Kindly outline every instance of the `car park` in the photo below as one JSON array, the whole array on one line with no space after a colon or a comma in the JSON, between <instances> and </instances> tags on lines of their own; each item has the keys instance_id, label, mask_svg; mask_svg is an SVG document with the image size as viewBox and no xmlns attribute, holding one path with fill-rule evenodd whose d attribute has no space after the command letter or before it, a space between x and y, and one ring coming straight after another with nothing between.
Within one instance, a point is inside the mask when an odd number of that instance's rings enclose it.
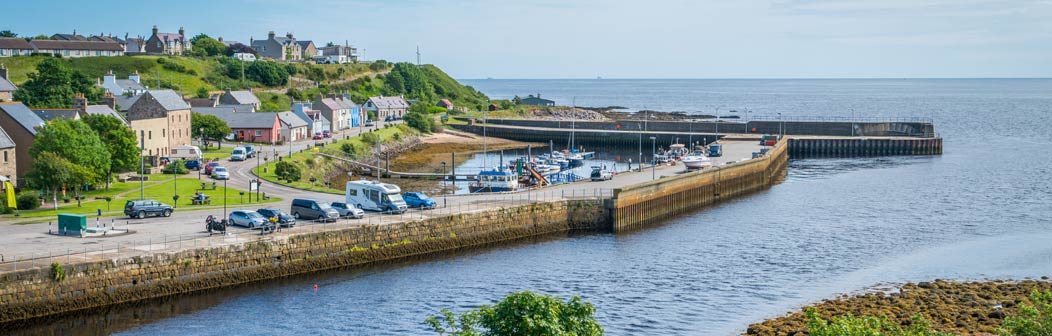
<instances>
[{"instance_id":1,"label":"car park","mask_svg":"<svg viewBox=\"0 0 1052 336\"><path fill-rule=\"evenodd\" d=\"M359 209L351 205L345 203L339 202L334 202L330 205L339 212L341 218L349 218L360 219L364 217L364 210Z\"/></svg>"},{"instance_id":2,"label":"car park","mask_svg":"<svg viewBox=\"0 0 1052 336\"><path fill-rule=\"evenodd\" d=\"M296 224L296 220L293 216L286 213L276 208L259 208L256 212L262 215L267 218L276 218L278 224L284 227L291 227Z\"/></svg>"},{"instance_id":3,"label":"car park","mask_svg":"<svg viewBox=\"0 0 1052 336\"><path fill-rule=\"evenodd\" d=\"M184 167L185 167L190 170L197 170L201 169L201 165L200 161L196 160L186 160L184 163Z\"/></svg>"},{"instance_id":4,"label":"car park","mask_svg":"<svg viewBox=\"0 0 1052 336\"><path fill-rule=\"evenodd\" d=\"M229 175L229 171L224 167L216 167L215 169L214 167L212 174L211 174L213 179L220 180L228 180L230 176Z\"/></svg>"},{"instance_id":5,"label":"car park","mask_svg":"<svg viewBox=\"0 0 1052 336\"><path fill-rule=\"evenodd\" d=\"M215 168L219 167L221 165L217 162L210 162L205 165L204 169L205 169L204 173L211 176Z\"/></svg>"},{"instance_id":6,"label":"car park","mask_svg":"<svg viewBox=\"0 0 1052 336\"><path fill-rule=\"evenodd\" d=\"M428 209L433 208L438 204L427 195L421 192L407 192L403 194L403 198L409 208L423 208Z\"/></svg>"},{"instance_id":7,"label":"car park","mask_svg":"<svg viewBox=\"0 0 1052 336\"><path fill-rule=\"evenodd\" d=\"M294 199L292 202L290 211L295 219L317 220L334 221L340 217L340 213L328 203L311 199Z\"/></svg>"},{"instance_id":8,"label":"car park","mask_svg":"<svg viewBox=\"0 0 1052 336\"><path fill-rule=\"evenodd\" d=\"M174 210L171 206L152 200L130 200L125 203L124 214L132 218L137 218L141 219L150 216L158 216L169 217Z\"/></svg>"},{"instance_id":9,"label":"car park","mask_svg":"<svg viewBox=\"0 0 1052 336\"><path fill-rule=\"evenodd\" d=\"M261 228L259 227L269 226L269 219L255 211L247 210L237 210L230 213L229 222L232 225L242 226L250 229Z\"/></svg>"}]
</instances>

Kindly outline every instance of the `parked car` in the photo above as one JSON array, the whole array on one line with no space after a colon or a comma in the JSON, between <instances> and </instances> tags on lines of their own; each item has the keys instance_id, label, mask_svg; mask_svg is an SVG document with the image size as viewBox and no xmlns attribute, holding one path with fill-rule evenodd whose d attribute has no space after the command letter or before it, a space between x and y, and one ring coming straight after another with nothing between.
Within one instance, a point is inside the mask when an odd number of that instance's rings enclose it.
<instances>
[{"instance_id":1,"label":"parked car","mask_svg":"<svg viewBox=\"0 0 1052 336\"><path fill-rule=\"evenodd\" d=\"M313 135L312 139L316 140L323 139L324 137L322 133L318 132L317 132Z\"/></svg>"},{"instance_id":2,"label":"parked car","mask_svg":"<svg viewBox=\"0 0 1052 336\"><path fill-rule=\"evenodd\" d=\"M375 122L371 120L369 120L364 123L365 128L366 127L371 127L375 126Z\"/></svg>"},{"instance_id":3,"label":"parked car","mask_svg":"<svg viewBox=\"0 0 1052 336\"><path fill-rule=\"evenodd\" d=\"M267 218L277 218L277 223L284 227L293 227L296 223L296 219L292 216L276 208L259 208L256 212L263 216Z\"/></svg>"},{"instance_id":4,"label":"parked car","mask_svg":"<svg viewBox=\"0 0 1052 336\"><path fill-rule=\"evenodd\" d=\"M395 119L391 116L389 115L385 117L384 121L386 122L390 122L394 120Z\"/></svg>"},{"instance_id":5,"label":"parked car","mask_svg":"<svg viewBox=\"0 0 1052 336\"><path fill-rule=\"evenodd\" d=\"M237 210L230 213L229 221L230 225L242 226L250 229L261 228L259 227L269 226L269 219L255 211L247 210Z\"/></svg>"},{"instance_id":6,"label":"parked car","mask_svg":"<svg viewBox=\"0 0 1052 336\"><path fill-rule=\"evenodd\" d=\"M204 173L211 176L215 168L220 167L220 164L217 162L210 162L205 165L204 169L205 169Z\"/></svg>"},{"instance_id":7,"label":"parked car","mask_svg":"<svg viewBox=\"0 0 1052 336\"><path fill-rule=\"evenodd\" d=\"M332 135L330 131L328 130L323 130L322 133L323 137L326 138L330 138Z\"/></svg>"},{"instance_id":8,"label":"parked car","mask_svg":"<svg viewBox=\"0 0 1052 336\"><path fill-rule=\"evenodd\" d=\"M130 200L125 203L124 214L132 218L144 218L148 216L159 216L168 217L172 214L173 210L171 206L152 200Z\"/></svg>"},{"instance_id":9,"label":"parked car","mask_svg":"<svg viewBox=\"0 0 1052 336\"><path fill-rule=\"evenodd\" d=\"M708 157L718 157L722 156L723 153L721 144L716 143L709 145Z\"/></svg>"},{"instance_id":10,"label":"parked car","mask_svg":"<svg viewBox=\"0 0 1052 336\"><path fill-rule=\"evenodd\" d=\"M215 169L214 167L212 174L211 174L213 179L220 180L228 180L230 176L228 171L227 168L223 167L216 167Z\"/></svg>"},{"instance_id":11,"label":"parked car","mask_svg":"<svg viewBox=\"0 0 1052 336\"><path fill-rule=\"evenodd\" d=\"M364 217L364 210L360 209L348 204L340 202L334 202L330 204L333 208L339 212L341 218L349 218L360 219Z\"/></svg>"},{"instance_id":12,"label":"parked car","mask_svg":"<svg viewBox=\"0 0 1052 336\"><path fill-rule=\"evenodd\" d=\"M237 147L232 150L230 158L230 161L244 161L247 157L247 152L245 148L243 147Z\"/></svg>"},{"instance_id":13,"label":"parked car","mask_svg":"<svg viewBox=\"0 0 1052 336\"><path fill-rule=\"evenodd\" d=\"M292 202L290 211L295 219L302 219L334 221L340 217L340 213L328 203L310 199L294 199Z\"/></svg>"},{"instance_id":14,"label":"parked car","mask_svg":"<svg viewBox=\"0 0 1052 336\"><path fill-rule=\"evenodd\" d=\"M421 192L407 192L403 194L403 198L408 206L412 208L424 208L428 209L433 208L438 204L427 195Z\"/></svg>"},{"instance_id":15,"label":"parked car","mask_svg":"<svg viewBox=\"0 0 1052 336\"><path fill-rule=\"evenodd\" d=\"M201 169L201 165L200 161L196 160L185 160L184 165L187 169L192 170L197 170Z\"/></svg>"},{"instance_id":16,"label":"parked car","mask_svg":"<svg viewBox=\"0 0 1052 336\"><path fill-rule=\"evenodd\" d=\"M245 150L245 157L247 158L251 158L256 156L256 151L254 147L250 145L247 145L243 146Z\"/></svg>"},{"instance_id":17,"label":"parked car","mask_svg":"<svg viewBox=\"0 0 1052 336\"><path fill-rule=\"evenodd\" d=\"M596 166L592 166L592 170L590 175L591 181L600 181L611 180L613 177L613 172L602 167Z\"/></svg>"}]
</instances>

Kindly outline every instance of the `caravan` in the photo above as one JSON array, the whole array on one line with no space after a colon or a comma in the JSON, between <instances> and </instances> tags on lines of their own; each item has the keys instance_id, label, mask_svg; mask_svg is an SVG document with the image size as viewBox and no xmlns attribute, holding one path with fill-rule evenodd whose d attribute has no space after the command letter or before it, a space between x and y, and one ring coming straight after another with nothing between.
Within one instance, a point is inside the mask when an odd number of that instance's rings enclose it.
<instances>
[{"instance_id":1,"label":"caravan","mask_svg":"<svg viewBox=\"0 0 1052 336\"><path fill-rule=\"evenodd\" d=\"M199 160L203 159L203 153L199 147L195 146L183 145L185 146L176 146L172 147L170 157L173 158L187 160Z\"/></svg>"},{"instance_id":2,"label":"caravan","mask_svg":"<svg viewBox=\"0 0 1052 336\"><path fill-rule=\"evenodd\" d=\"M376 181L361 180L357 181L349 181L346 185L346 204L353 205L359 209L386 212L401 213L406 211L407 205L401 195L401 190L398 186L391 184L383 183Z\"/></svg>"}]
</instances>

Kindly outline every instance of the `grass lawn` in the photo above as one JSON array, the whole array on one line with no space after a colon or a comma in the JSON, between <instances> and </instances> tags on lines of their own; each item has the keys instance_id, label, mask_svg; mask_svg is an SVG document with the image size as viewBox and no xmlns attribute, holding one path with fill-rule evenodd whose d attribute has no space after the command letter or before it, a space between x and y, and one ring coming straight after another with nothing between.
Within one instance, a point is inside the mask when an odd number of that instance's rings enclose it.
<instances>
[{"instance_id":1,"label":"grass lawn","mask_svg":"<svg viewBox=\"0 0 1052 336\"><path fill-rule=\"evenodd\" d=\"M206 149L202 149L203 155L205 159L213 160L224 159L229 158L234 147L219 147L211 146Z\"/></svg>"},{"instance_id":2,"label":"grass lawn","mask_svg":"<svg viewBox=\"0 0 1052 336\"><path fill-rule=\"evenodd\" d=\"M229 184L227 189L223 188L222 181L218 181L216 190L211 190L211 179L205 178L199 181L194 173L181 176L178 180L177 187L170 175L154 174L150 176L150 181L145 182L143 190L146 199L152 199L174 206L177 211L215 208L222 207L224 198L224 189L227 193L225 197L228 207L246 204L256 204L277 202L282 199L274 197L258 202L249 200L248 193L243 197L238 193L245 189L238 189ZM121 215L124 203L128 200L135 200L140 198L140 184L137 182L113 183L109 192L102 190L95 190L85 193L86 199L82 201L82 205L78 207L75 199L66 204L60 199L58 209L42 209L21 211L21 217L25 218L44 217L53 217L60 213L85 214L95 214L98 209L103 209L103 216L110 216ZM209 206L191 205L191 198L195 192L200 190L200 181L206 182L207 189L202 192L209 196L212 202ZM114 197L108 207L105 200L94 198L108 196ZM180 198L177 203L172 200L173 192L177 192ZM3 215L9 219L14 215ZM45 203L50 204L50 200Z\"/></svg>"},{"instance_id":3,"label":"grass lawn","mask_svg":"<svg viewBox=\"0 0 1052 336\"><path fill-rule=\"evenodd\" d=\"M280 179L274 174L275 160L254 169L254 173L266 181L301 189L342 195L346 191L341 188L331 188L324 185L324 174L336 168L333 160L323 157L317 157L312 150L294 153L291 157L292 162L301 168L301 180L290 183ZM320 153L335 155L345 155L340 151L343 145L348 144L357 149L367 149L372 147L362 141L361 136L357 136L349 139L338 141L319 149ZM375 132L383 139L385 143L392 141L396 137L415 132L404 125L403 127L390 127L381 129ZM314 167L309 167L306 163L307 159L313 159ZM315 183L308 181L312 176L317 179ZM282 160L290 160L290 157L283 157Z\"/></svg>"}]
</instances>

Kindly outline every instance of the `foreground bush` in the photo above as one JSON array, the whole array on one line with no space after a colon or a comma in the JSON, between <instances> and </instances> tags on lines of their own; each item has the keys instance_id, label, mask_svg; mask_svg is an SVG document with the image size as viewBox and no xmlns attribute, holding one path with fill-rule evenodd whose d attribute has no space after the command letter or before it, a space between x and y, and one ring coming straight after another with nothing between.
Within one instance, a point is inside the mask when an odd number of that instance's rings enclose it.
<instances>
[{"instance_id":1,"label":"foreground bush","mask_svg":"<svg viewBox=\"0 0 1052 336\"><path fill-rule=\"evenodd\" d=\"M1033 336L1052 335L1052 292L1047 291L1041 292L1036 291L1031 294L1030 299L1032 304L1020 303L1019 316L1011 316L1006 318L1002 328L998 329L998 334L1005 336Z\"/></svg>"},{"instance_id":2,"label":"foreground bush","mask_svg":"<svg viewBox=\"0 0 1052 336\"><path fill-rule=\"evenodd\" d=\"M462 336L497 335L573 335L584 336L603 335L602 326L594 319L595 309L594 305L583 301L577 296L565 301L557 297L541 294L536 294L529 291L524 291L510 294L494 306L484 306L457 316L453 312L443 309L440 316L431 316L426 321L439 335Z\"/></svg>"},{"instance_id":3,"label":"foreground bush","mask_svg":"<svg viewBox=\"0 0 1052 336\"><path fill-rule=\"evenodd\" d=\"M19 210L31 210L39 208L41 204L40 202L39 194L35 191L31 191L27 190L20 193L16 198L16 204Z\"/></svg>"}]
</instances>

